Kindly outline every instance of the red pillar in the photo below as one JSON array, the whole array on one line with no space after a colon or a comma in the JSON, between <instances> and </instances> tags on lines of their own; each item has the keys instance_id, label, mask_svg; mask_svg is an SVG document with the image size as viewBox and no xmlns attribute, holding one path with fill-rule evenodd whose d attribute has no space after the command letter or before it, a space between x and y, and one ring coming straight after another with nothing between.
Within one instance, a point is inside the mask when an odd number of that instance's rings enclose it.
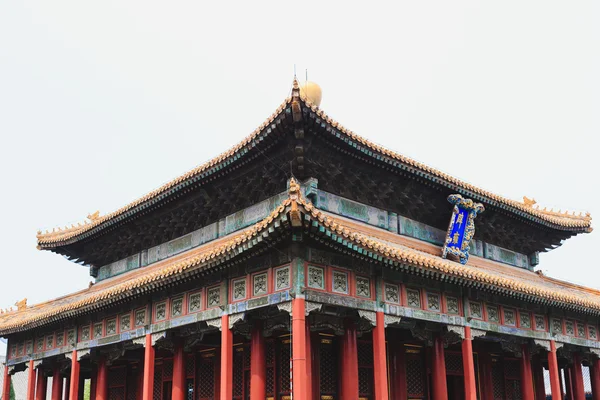
<instances>
[{"instance_id":1,"label":"red pillar","mask_svg":"<svg viewBox=\"0 0 600 400\"><path fill-rule=\"evenodd\" d=\"M568 366L564 368L565 382L565 398L569 400L573 400L573 385L572 372L571 368Z\"/></svg>"},{"instance_id":2,"label":"red pillar","mask_svg":"<svg viewBox=\"0 0 600 400\"><path fill-rule=\"evenodd\" d=\"M142 400L153 400L154 372L154 363L155 353L154 349L152 345L152 341L151 334L146 334L145 347L144 359L143 382L143 391ZM95 399L98 400L105 400L103 399Z\"/></svg>"},{"instance_id":3,"label":"red pillar","mask_svg":"<svg viewBox=\"0 0 600 400\"><path fill-rule=\"evenodd\" d=\"M96 400L96 396L97 378L97 368L93 367L92 368L91 378L90 389L90 400Z\"/></svg>"},{"instance_id":4,"label":"red pillar","mask_svg":"<svg viewBox=\"0 0 600 400\"><path fill-rule=\"evenodd\" d=\"M550 350L548 353L548 360L550 380L552 397L553 400L562 400L562 393L560 377L560 371L558 365L556 350L556 344L552 339L550 342Z\"/></svg>"},{"instance_id":5,"label":"red pillar","mask_svg":"<svg viewBox=\"0 0 600 400\"><path fill-rule=\"evenodd\" d=\"M69 395L68 400L78 400L79 389L80 375L80 363L78 359L77 352L75 349L72 353L71 366Z\"/></svg>"},{"instance_id":6,"label":"red pillar","mask_svg":"<svg viewBox=\"0 0 600 400\"><path fill-rule=\"evenodd\" d=\"M534 400L533 382L532 375L529 349L526 345L522 345L521 370L521 382L522 400Z\"/></svg>"},{"instance_id":7,"label":"red pillar","mask_svg":"<svg viewBox=\"0 0 600 400\"><path fill-rule=\"evenodd\" d=\"M65 379L64 392L63 397L65 400L69 400L70 398L70 376L67 376Z\"/></svg>"},{"instance_id":8,"label":"red pillar","mask_svg":"<svg viewBox=\"0 0 600 400\"><path fill-rule=\"evenodd\" d=\"M462 353L464 377L464 386L465 400L477 400L476 395L475 373L474 366L471 331L471 327L465 327L465 336L462 342Z\"/></svg>"},{"instance_id":9,"label":"red pillar","mask_svg":"<svg viewBox=\"0 0 600 400\"><path fill-rule=\"evenodd\" d=\"M359 388L358 383L359 379L358 374L357 332L354 321L350 320L345 320L345 326L344 335L342 339L341 352L342 356L341 361L341 374L340 378L341 384L341 394L340 398L346 400L358 400L359 396Z\"/></svg>"},{"instance_id":10,"label":"red pillar","mask_svg":"<svg viewBox=\"0 0 600 400\"><path fill-rule=\"evenodd\" d=\"M304 298L296 298L292 300L292 388L294 400L307 400L308 387L306 377L306 336L305 303Z\"/></svg>"},{"instance_id":11,"label":"red pillar","mask_svg":"<svg viewBox=\"0 0 600 400\"><path fill-rule=\"evenodd\" d=\"M309 400L316 398L314 393L314 386L312 377L313 363L313 358L311 334L310 330L309 319L307 318L305 319L306 335L305 339L306 345L306 368L307 390L307 394L306 399Z\"/></svg>"},{"instance_id":12,"label":"red pillar","mask_svg":"<svg viewBox=\"0 0 600 400\"><path fill-rule=\"evenodd\" d=\"M47 386L47 378L44 374L44 372L42 368L38 368L37 371L37 377L36 392L35 399L38 400L45 400L46 398Z\"/></svg>"},{"instance_id":13,"label":"red pillar","mask_svg":"<svg viewBox=\"0 0 600 400\"><path fill-rule=\"evenodd\" d=\"M96 388L96 400L108 400L108 383L107 376L108 372L105 358L101 356L98 361L97 381Z\"/></svg>"},{"instance_id":14,"label":"red pillar","mask_svg":"<svg viewBox=\"0 0 600 400\"><path fill-rule=\"evenodd\" d=\"M11 376L8 372L9 367L5 363L4 368L3 380L2 397L4 399L9 399L10 393Z\"/></svg>"},{"instance_id":15,"label":"red pillar","mask_svg":"<svg viewBox=\"0 0 600 400\"><path fill-rule=\"evenodd\" d=\"M592 400L600 400L600 358L595 358L592 363L592 367L590 369L590 377L592 389Z\"/></svg>"},{"instance_id":16,"label":"red pillar","mask_svg":"<svg viewBox=\"0 0 600 400\"><path fill-rule=\"evenodd\" d=\"M250 372L251 376L250 389L250 400L264 400L266 397L266 370L265 347L265 342L262 333L262 325L259 321L255 321L252 328L251 337L251 361Z\"/></svg>"},{"instance_id":17,"label":"red pillar","mask_svg":"<svg viewBox=\"0 0 600 400\"><path fill-rule=\"evenodd\" d=\"M572 369L573 398L573 400L585 400L585 395L583 379L582 370L581 357L579 353L575 353L573 356L574 359Z\"/></svg>"},{"instance_id":18,"label":"red pillar","mask_svg":"<svg viewBox=\"0 0 600 400\"><path fill-rule=\"evenodd\" d=\"M434 338L434 344L432 354L432 377L434 377L432 384L433 400L448 400L447 387L446 375L445 358L443 340L440 334Z\"/></svg>"},{"instance_id":19,"label":"red pillar","mask_svg":"<svg viewBox=\"0 0 600 400\"><path fill-rule=\"evenodd\" d=\"M52 384L52 400L62 400L62 396L63 382L62 378L60 374L60 368L57 366L55 366L53 371ZM101 400L107 400L109 399L105 398Z\"/></svg>"},{"instance_id":20,"label":"red pillar","mask_svg":"<svg viewBox=\"0 0 600 400\"><path fill-rule=\"evenodd\" d=\"M398 341L390 341L392 355L390 365L390 374L392 378L392 396L393 400L407 400L407 389L405 355L405 351L403 343L399 343Z\"/></svg>"},{"instance_id":21,"label":"red pillar","mask_svg":"<svg viewBox=\"0 0 600 400\"><path fill-rule=\"evenodd\" d=\"M233 372L233 335L229 327L229 316L225 314L221 318L221 362L220 385L220 400L232 400L233 392L232 388Z\"/></svg>"},{"instance_id":22,"label":"red pillar","mask_svg":"<svg viewBox=\"0 0 600 400\"><path fill-rule=\"evenodd\" d=\"M173 369L172 392L171 400L185 400L185 384L186 379L185 362L185 358L183 346L183 342L180 340L176 340L174 344Z\"/></svg>"},{"instance_id":23,"label":"red pillar","mask_svg":"<svg viewBox=\"0 0 600 400\"><path fill-rule=\"evenodd\" d=\"M34 367L34 361L30 359L28 367L28 373L27 394L27 400L34 400L35 390L35 373L36 371Z\"/></svg>"},{"instance_id":24,"label":"red pillar","mask_svg":"<svg viewBox=\"0 0 600 400\"><path fill-rule=\"evenodd\" d=\"M388 400L388 383L387 360L386 353L385 330L384 316L383 312L379 311L376 314L376 324L372 334L373 336L374 368L373 372L374 378L375 400Z\"/></svg>"}]
</instances>

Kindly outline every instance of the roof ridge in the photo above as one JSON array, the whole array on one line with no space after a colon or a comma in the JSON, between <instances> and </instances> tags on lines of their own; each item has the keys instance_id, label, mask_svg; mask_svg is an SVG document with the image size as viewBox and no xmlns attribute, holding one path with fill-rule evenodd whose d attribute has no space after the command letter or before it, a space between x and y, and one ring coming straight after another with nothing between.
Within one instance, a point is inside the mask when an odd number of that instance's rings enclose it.
<instances>
[{"instance_id":1,"label":"roof ridge","mask_svg":"<svg viewBox=\"0 0 600 400\"><path fill-rule=\"evenodd\" d=\"M266 120L249 135L227 150L181 175L174 179L147 193L141 197L118 209L110 213L101 216L98 212L88 215L86 220L81 223L73 224L69 226L54 228L50 231L46 230L44 233L39 229L36 236L38 241L38 248L43 244L66 240L85 232L105 222L122 214L130 209L139 205L150 199L159 195L176 185L198 174L215 165L234 154L261 133L264 128L273 122L276 117L280 114L291 101L293 97L288 97Z\"/></svg>"},{"instance_id":2,"label":"roof ridge","mask_svg":"<svg viewBox=\"0 0 600 400\"><path fill-rule=\"evenodd\" d=\"M331 117L307 98L301 97L302 100L308 108L333 127L351 138L372 149L397 160L448 181L453 184L473 192L487 197L492 200L497 201L552 223L559 225L576 228L584 228L588 232L592 232L591 221L591 214L587 212L583 215L576 215L544 210L539 210L526 202L528 201L521 202L511 199L502 196L486 190L468 182L443 172L424 163L375 143L348 129Z\"/></svg>"}]
</instances>

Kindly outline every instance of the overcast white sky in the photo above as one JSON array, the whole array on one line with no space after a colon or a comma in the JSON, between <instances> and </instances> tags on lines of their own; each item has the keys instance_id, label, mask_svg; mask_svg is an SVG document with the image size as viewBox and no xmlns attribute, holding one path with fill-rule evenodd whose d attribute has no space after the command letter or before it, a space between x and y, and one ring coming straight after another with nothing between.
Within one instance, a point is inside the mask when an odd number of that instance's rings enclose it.
<instances>
[{"instance_id":1,"label":"overcast white sky","mask_svg":"<svg viewBox=\"0 0 600 400\"><path fill-rule=\"evenodd\" d=\"M0 222L0 307L7 307L26 296L32 304L80 289L89 283L88 270L54 254L35 250L36 230L81 221L98 208L104 215L225 150L255 129L289 94L295 63L300 76L308 67L309 77L323 87L322 109L351 129L374 141L512 199L535 197L541 205L588 211L600 219L599 159L600 53L600 3L596 1L396 2L392 5L370 1L354 7L346 2L163 2L139 1L68 2L58 1L0 2ZM541 268L553 277L600 288L598 265L599 233L571 238L564 246L541 257ZM464 147L460 157L449 144L458 138Z\"/></svg>"}]
</instances>

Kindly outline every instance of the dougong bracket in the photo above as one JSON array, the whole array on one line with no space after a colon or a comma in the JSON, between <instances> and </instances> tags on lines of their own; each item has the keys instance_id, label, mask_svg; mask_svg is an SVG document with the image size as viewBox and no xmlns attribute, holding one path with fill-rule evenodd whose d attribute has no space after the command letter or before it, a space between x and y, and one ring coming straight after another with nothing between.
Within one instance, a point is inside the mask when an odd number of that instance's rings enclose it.
<instances>
[{"instance_id":1,"label":"dougong bracket","mask_svg":"<svg viewBox=\"0 0 600 400\"><path fill-rule=\"evenodd\" d=\"M448 201L454 206L443 249L442 258L454 258L462 264L466 264L469 257L470 244L475 232L475 227L474 220L478 214L485 210L484 206L480 203L476 203L470 199L464 199L460 194L453 194L448 197Z\"/></svg>"}]
</instances>

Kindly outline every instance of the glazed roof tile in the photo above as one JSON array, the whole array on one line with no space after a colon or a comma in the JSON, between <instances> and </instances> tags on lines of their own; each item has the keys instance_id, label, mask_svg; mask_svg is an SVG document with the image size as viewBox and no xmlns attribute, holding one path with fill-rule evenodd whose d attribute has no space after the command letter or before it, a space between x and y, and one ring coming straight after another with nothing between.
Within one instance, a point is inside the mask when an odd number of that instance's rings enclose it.
<instances>
[{"instance_id":1,"label":"glazed roof tile","mask_svg":"<svg viewBox=\"0 0 600 400\"><path fill-rule=\"evenodd\" d=\"M527 201L517 201L503 197L466 182L401 154L376 144L344 127L307 99L301 98L305 105L311 109L316 115L347 138L369 149L406 165L418 173L424 173L451 186L460 188L487 198L488 203L496 203L506 205L514 211L526 214L559 227L580 230L587 233L592 231L590 213L580 214L542 209ZM168 196L176 190L178 186L244 153L244 149L268 127L294 100L299 100L295 97L289 97L281 104L269 118L248 136L227 151L152 191L138 199L115 211L102 216L93 216L91 220L75 226L54 229L50 232L38 232L37 238L39 247L44 247L71 240L75 240L81 235L110 221L114 221L120 218L127 212L139 206L143 207L149 201ZM296 80L294 88L298 88Z\"/></svg>"},{"instance_id":2,"label":"glazed roof tile","mask_svg":"<svg viewBox=\"0 0 600 400\"><path fill-rule=\"evenodd\" d=\"M249 241L263 237L280 219L293 220L294 216L289 214L301 212L316 224L339 238L376 255L387 263L404 265L452 278L456 281L470 285L474 283L489 290L512 296L526 296L530 301L540 300L568 308L582 309L595 314L600 314L600 291L556 280L533 272L477 257L471 256L467 265L440 258L440 247L327 213L318 209L300 195L298 185L292 180L289 197L266 218L248 229L211 242L179 255L101 282L87 289L44 303L29 307L25 310L0 314L0 334L12 333L25 330L60 319L71 317L102 307L137 294L145 288L162 286L185 273L205 268L212 264L239 254L241 247L248 247Z\"/></svg>"}]
</instances>

